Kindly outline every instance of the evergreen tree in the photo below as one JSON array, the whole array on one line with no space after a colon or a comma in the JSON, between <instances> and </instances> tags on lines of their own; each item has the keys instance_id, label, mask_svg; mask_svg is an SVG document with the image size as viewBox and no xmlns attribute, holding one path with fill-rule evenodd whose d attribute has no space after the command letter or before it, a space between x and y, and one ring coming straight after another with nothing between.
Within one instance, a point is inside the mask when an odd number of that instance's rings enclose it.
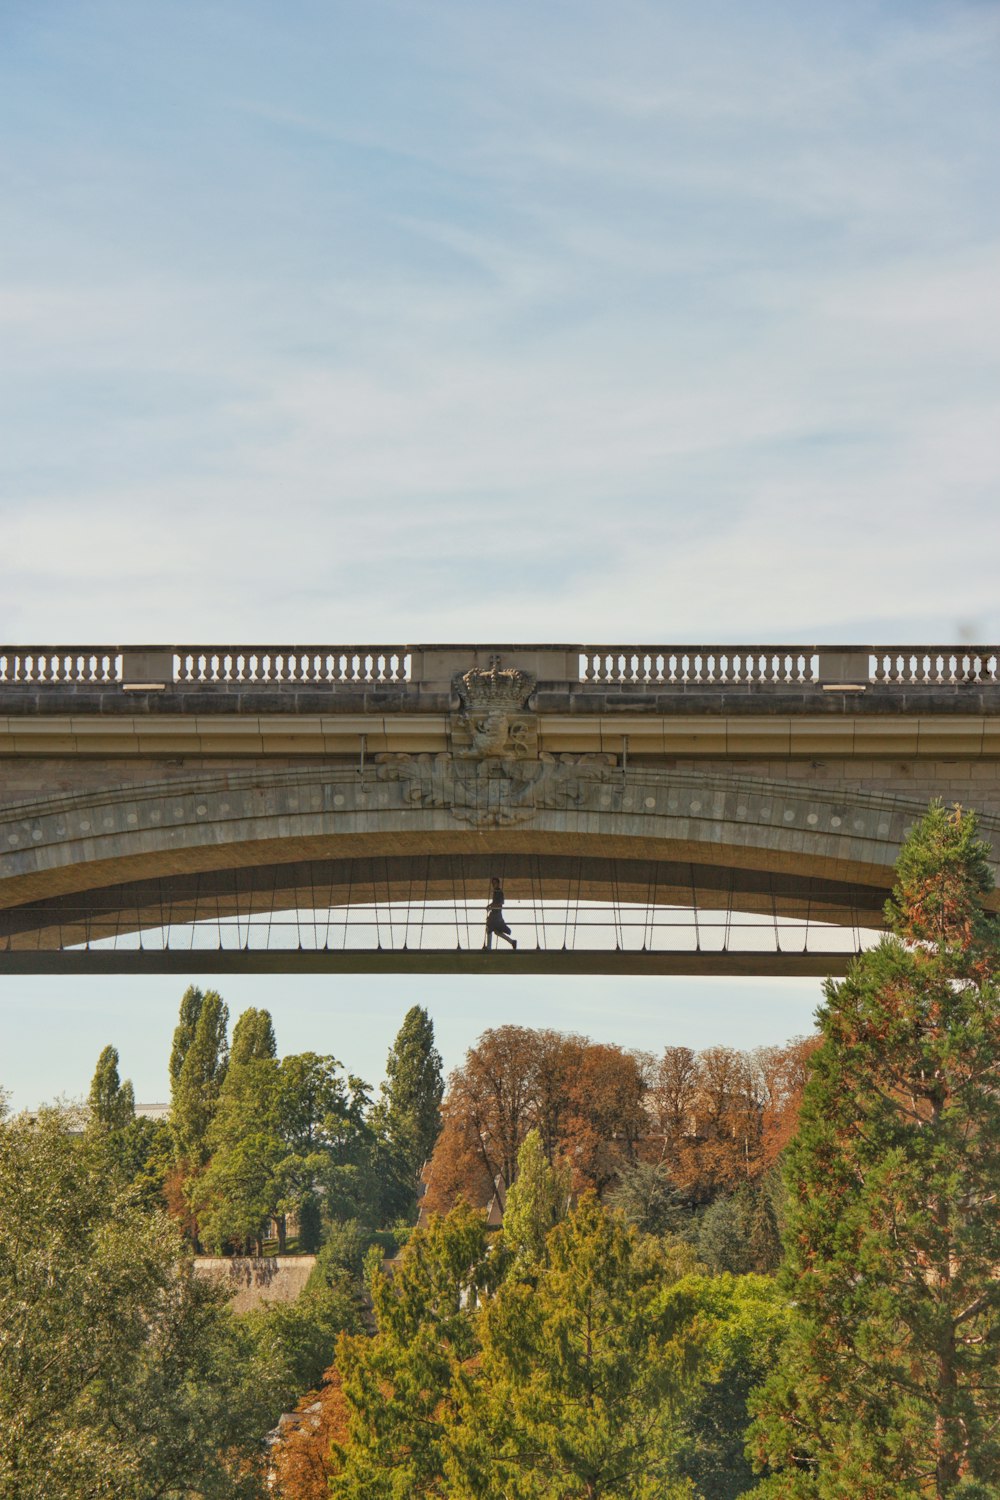
<instances>
[{"instance_id":1,"label":"evergreen tree","mask_svg":"<svg viewBox=\"0 0 1000 1500\"><path fill-rule=\"evenodd\" d=\"M171 1119L178 1155L194 1169L203 1165L208 1155L208 1131L215 1113L228 1062L227 1035L228 1009L216 991L207 991L200 1001L193 1035L185 1051L173 1095Z\"/></svg>"},{"instance_id":2,"label":"evergreen tree","mask_svg":"<svg viewBox=\"0 0 1000 1500\"><path fill-rule=\"evenodd\" d=\"M623 1169L608 1199L610 1205L624 1216L629 1223L642 1232L653 1234L681 1234L690 1227L691 1212L675 1185L665 1163L638 1160Z\"/></svg>"},{"instance_id":3,"label":"evergreen tree","mask_svg":"<svg viewBox=\"0 0 1000 1500\"><path fill-rule=\"evenodd\" d=\"M690 1266L691 1253L636 1234L588 1192L569 1216L549 1232L545 1263L533 1283L509 1276L483 1308L479 1320L480 1360L458 1373L457 1416L447 1419L451 1444L447 1460L452 1487L437 1492L465 1500L565 1500L570 1497L670 1500L691 1494L687 1481L677 1476L683 1435L678 1413L694 1391L704 1331L671 1296L671 1287Z\"/></svg>"},{"instance_id":4,"label":"evergreen tree","mask_svg":"<svg viewBox=\"0 0 1000 1500\"><path fill-rule=\"evenodd\" d=\"M995 979L1000 960L995 923L982 904L993 883L974 815L934 805L905 841L886 915L893 933L854 962L844 982L827 984L821 1039L804 1099L799 1133L789 1150L785 1282L797 1312L788 1354L763 1390L750 1446L758 1463L776 1469L761 1493L784 1497L963 1497L995 1495L1000 1484L1000 1391L996 1375L1000 1338L1000 997Z\"/></svg>"},{"instance_id":5,"label":"evergreen tree","mask_svg":"<svg viewBox=\"0 0 1000 1500\"><path fill-rule=\"evenodd\" d=\"M377 1331L374 1337L343 1337L338 1345L337 1362L349 1408L349 1443L334 1446L330 1494L338 1500L408 1500L412 1496L453 1494L445 1485L444 1468L450 1444L449 1421L455 1410L455 1378L460 1365L476 1353L475 1306L477 1291L489 1281L491 1270L483 1218L462 1204L443 1219L435 1217L415 1231L405 1246L399 1266L390 1277L380 1267L380 1252L371 1251L367 1269Z\"/></svg>"},{"instance_id":6,"label":"evergreen tree","mask_svg":"<svg viewBox=\"0 0 1000 1500\"><path fill-rule=\"evenodd\" d=\"M91 1084L88 1099L91 1122L110 1131L123 1131L134 1119L134 1091L130 1080L120 1081L118 1068L119 1056L117 1049L110 1045L105 1047L100 1055Z\"/></svg>"}]
</instances>

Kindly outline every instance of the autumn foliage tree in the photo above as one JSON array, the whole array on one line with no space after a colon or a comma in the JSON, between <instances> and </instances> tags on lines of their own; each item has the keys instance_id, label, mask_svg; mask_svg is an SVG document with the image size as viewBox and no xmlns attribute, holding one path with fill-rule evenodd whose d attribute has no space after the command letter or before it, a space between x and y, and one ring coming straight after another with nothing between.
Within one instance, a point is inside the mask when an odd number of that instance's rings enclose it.
<instances>
[{"instance_id":1,"label":"autumn foliage tree","mask_svg":"<svg viewBox=\"0 0 1000 1500\"><path fill-rule=\"evenodd\" d=\"M591 1188L605 1199L628 1179L642 1179L641 1195L702 1205L762 1180L772 1170L794 1129L813 1039L747 1052L718 1045L699 1053L685 1047L667 1047L660 1057L549 1030L507 1026L486 1031L452 1075L443 1107L444 1124L430 1165L426 1209L445 1213L461 1196L476 1204L488 1204L498 1183L503 1197L517 1176L517 1153L530 1130L538 1130L549 1162L569 1164L576 1193Z\"/></svg>"},{"instance_id":2,"label":"autumn foliage tree","mask_svg":"<svg viewBox=\"0 0 1000 1500\"><path fill-rule=\"evenodd\" d=\"M993 882L974 815L935 805L909 835L899 858L895 890L886 910L892 933L854 962L844 982L829 982L821 1015L822 1037L804 1099L800 1131L789 1151L785 1283L796 1310L793 1336L779 1370L764 1387L751 1443L756 1461L773 1469L760 1494L792 1500L987 1497L1000 1490L1000 1278L1000 988L1000 953L995 920L983 907Z\"/></svg>"}]
</instances>

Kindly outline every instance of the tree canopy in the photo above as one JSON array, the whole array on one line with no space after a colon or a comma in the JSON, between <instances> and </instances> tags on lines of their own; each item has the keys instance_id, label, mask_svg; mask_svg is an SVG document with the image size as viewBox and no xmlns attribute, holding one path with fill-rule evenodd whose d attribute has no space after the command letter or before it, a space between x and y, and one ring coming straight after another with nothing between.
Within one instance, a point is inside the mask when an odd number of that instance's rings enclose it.
<instances>
[{"instance_id":1,"label":"tree canopy","mask_svg":"<svg viewBox=\"0 0 1000 1500\"><path fill-rule=\"evenodd\" d=\"M774 1471L761 1493L784 1497L864 1497L993 1495L1000 1484L1000 1386L995 1375L1000 1344L1000 998L996 981L1000 960L995 920L983 907L991 885L987 856L972 814L935 805L910 833L900 856L897 882L886 912L892 933L853 963L845 981L828 984L821 1016L822 1039L804 1097L799 1134L790 1147L786 1175L789 1194L784 1283L797 1311L787 1355L762 1394L751 1446L758 1462Z\"/></svg>"}]
</instances>

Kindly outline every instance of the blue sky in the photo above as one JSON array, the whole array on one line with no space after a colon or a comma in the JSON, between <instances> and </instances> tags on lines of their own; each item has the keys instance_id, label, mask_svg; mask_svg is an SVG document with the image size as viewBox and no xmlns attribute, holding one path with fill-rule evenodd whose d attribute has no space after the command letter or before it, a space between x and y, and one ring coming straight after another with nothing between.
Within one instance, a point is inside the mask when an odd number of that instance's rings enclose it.
<instances>
[{"instance_id":1,"label":"blue sky","mask_svg":"<svg viewBox=\"0 0 1000 1500\"><path fill-rule=\"evenodd\" d=\"M1000 199L996 193L1000 8L995 4L590 3L586 0L319 3L9 0L0 7L0 631L3 641L801 640L996 637L1000 455Z\"/></svg>"}]
</instances>

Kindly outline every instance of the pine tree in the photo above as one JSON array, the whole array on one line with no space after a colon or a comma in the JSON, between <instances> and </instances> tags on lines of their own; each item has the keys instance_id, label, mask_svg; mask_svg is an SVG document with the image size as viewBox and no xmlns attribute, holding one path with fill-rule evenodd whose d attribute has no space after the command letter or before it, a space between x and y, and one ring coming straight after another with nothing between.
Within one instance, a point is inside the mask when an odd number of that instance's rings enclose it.
<instances>
[{"instance_id":1,"label":"pine tree","mask_svg":"<svg viewBox=\"0 0 1000 1500\"><path fill-rule=\"evenodd\" d=\"M996 1376L1000 1337L1000 999L995 978L1000 964L995 920L983 909L992 881L974 815L934 805L905 841L886 915L892 933L855 961L843 983L828 982L821 1019L822 1037L804 1099L799 1133L789 1150L785 1285L797 1310L794 1331L780 1369L764 1387L750 1441L755 1459L776 1471L759 1493L784 1497L965 1497L995 1495L1000 1484L1000 1389Z\"/></svg>"},{"instance_id":2,"label":"pine tree","mask_svg":"<svg viewBox=\"0 0 1000 1500\"><path fill-rule=\"evenodd\" d=\"M451 1443L445 1455L452 1487L435 1492L465 1500L604 1500L680 1500L692 1490L677 1474L683 1435L678 1413L695 1392L703 1333L699 1319L688 1318L685 1301L676 1304L670 1290L691 1264L690 1252L638 1235L587 1192L575 1209L549 1233L544 1264L531 1282L510 1275L485 1304L478 1319L482 1351L476 1364L456 1372L457 1405L445 1410Z\"/></svg>"},{"instance_id":3,"label":"pine tree","mask_svg":"<svg viewBox=\"0 0 1000 1500\"><path fill-rule=\"evenodd\" d=\"M483 1218L463 1204L443 1219L435 1217L414 1232L406 1244L398 1267L390 1277L380 1267L379 1251L370 1252L367 1270L377 1331L374 1337L342 1337L336 1357L348 1406L349 1443L334 1446L330 1494L338 1499L407 1500L412 1496L453 1494L445 1485L444 1468L449 1443L448 1424L454 1411L456 1371L476 1353L475 1307L478 1290L489 1283L491 1272Z\"/></svg>"},{"instance_id":4,"label":"pine tree","mask_svg":"<svg viewBox=\"0 0 1000 1500\"><path fill-rule=\"evenodd\" d=\"M91 1084L88 1099L91 1121L97 1125L113 1131L123 1130L135 1118L133 1085L130 1080L120 1081L118 1068L119 1056L117 1049L112 1046L106 1046L100 1055Z\"/></svg>"}]
</instances>

